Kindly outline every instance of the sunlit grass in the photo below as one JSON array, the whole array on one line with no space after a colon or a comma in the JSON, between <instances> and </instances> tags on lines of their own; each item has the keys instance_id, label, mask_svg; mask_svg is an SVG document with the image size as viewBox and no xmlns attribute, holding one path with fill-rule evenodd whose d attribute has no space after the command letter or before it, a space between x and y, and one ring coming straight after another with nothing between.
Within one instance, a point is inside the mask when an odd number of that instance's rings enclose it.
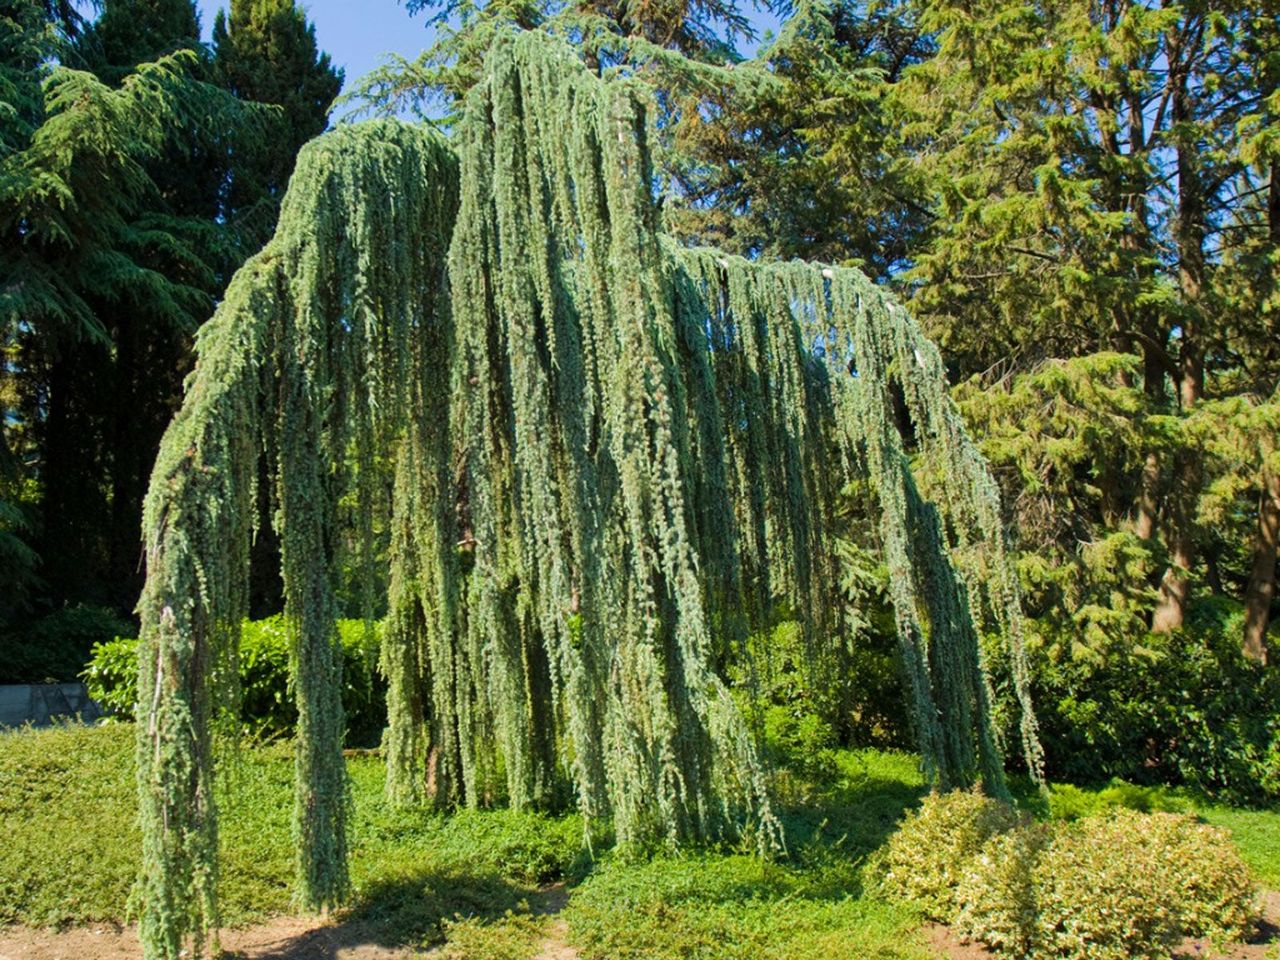
<instances>
[{"instance_id":1,"label":"sunlit grass","mask_svg":"<svg viewBox=\"0 0 1280 960\"><path fill-rule=\"evenodd\" d=\"M528 960L548 935L546 884L567 882L570 897L556 929L587 958L767 958L803 960L850 956L904 960L926 957L914 912L863 896L859 867L926 791L916 758L908 753L832 750L816 773L780 770L776 776L777 809L786 831L787 851L768 861L743 848L690 849L652 860L626 859L597 840L595 861L586 850L582 818L493 810L444 814L393 809L383 800L383 766L375 756L348 759L352 793L351 858L354 904L341 918L384 944L444 945L443 957ZM71 727L0 734L0 922L44 926L125 919L140 841L136 823L132 726ZM220 783L223 921L236 926L290 911L293 862L290 820L293 761L288 744L242 748ZM1113 806L1194 811L1230 832L1263 886L1280 887L1280 811L1234 809L1202 802L1182 790L1114 784L1099 789L1055 785L1047 799L1026 788L1020 791L1020 804L1042 816L1073 818Z\"/></svg>"}]
</instances>

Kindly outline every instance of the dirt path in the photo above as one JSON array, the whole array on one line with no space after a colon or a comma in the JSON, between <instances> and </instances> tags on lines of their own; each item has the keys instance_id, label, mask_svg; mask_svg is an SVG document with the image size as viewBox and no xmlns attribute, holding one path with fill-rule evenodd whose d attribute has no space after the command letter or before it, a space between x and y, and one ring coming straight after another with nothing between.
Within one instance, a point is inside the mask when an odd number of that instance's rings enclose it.
<instances>
[{"instance_id":1,"label":"dirt path","mask_svg":"<svg viewBox=\"0 0 1280 960\"><path fill-rule=\"evenodd\" d=\"M531 898L530 906L534 914L550 917L544 940L540 943L534 960L579 960L579 954L567 941L568 931L567 924L559 915L568 902L569 892L563 883L556 883L540 890L536 898Z\"/></svg>"},{"instance_id":2,"label":"dirt path","mask_svg":"<svg viewBox=\"0 0 1280 960\"><path fill-rule=\"evenodd\" d=\"M228 960L422 960L437 952L407 947L391 947L380 944L370 928L337 920L285 916L254 927L224 931L221 941ZM0 960L140 960L141 950L134 930L107 923L57 931L10 927L0 927ZM1270 960L1280 939L1280 893L1269 891L1262 895L1263 921L1254 940L1219 951L1205 941L1188 940L1174 953L1174 960ZM564 884L554 884L529 897L532 913L549 918L543 940L538 945L534 960L579 960L579 952L568 943L568 928L560 914L570 898ZM937 956L949 960L987 960L996 956L980 944L964 942L950 927L932 923L925 928L925 943Z\"/></svg>"},{"instance_id":3,"label":"dirt path","mask_svg":"<svg viewBox=\"0 0 1280 960\"><path fill-rule=\"evenodd\" d=\"M282 916L260 925L223 931L221 941L226 960L420 960L439 952L403 946L395 947L382 944L370 926L334 919ZM58 930L0 927L0 960L140 960L142 953L134 928L110 924L99 924ZM535 960L579 960L578 952L567 943L568 927L559 915L570 898L564 884L553 884L530 896L530 907L533 914L549 918L544 938L538 945Z\"/></svg>"},{"instance_id":4,"label":"dirt path","mask_svg":"<svg viewBox=\"0 0 1280 960\"><path fill-rule=\"evenodd\" d=\"M369 932L350 925L314 918L278 917L259 926L223 931L221 941L226 957L238 960L416 960L427 955L420 950L387 947L375 943ZM142 954L135 930L111 925L95 925L56 931L12 927L0 928L0 960L138 960Z\"/></svg>"}]
</instances>

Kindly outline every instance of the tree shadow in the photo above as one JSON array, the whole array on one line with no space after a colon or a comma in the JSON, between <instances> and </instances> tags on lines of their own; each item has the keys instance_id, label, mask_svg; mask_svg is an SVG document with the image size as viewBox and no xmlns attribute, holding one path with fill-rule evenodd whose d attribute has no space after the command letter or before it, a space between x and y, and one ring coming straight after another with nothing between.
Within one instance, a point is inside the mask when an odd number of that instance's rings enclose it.
<instances>
[{"instance_id":1,"label":"tree shadow","mask_svg":"<svg viewBox=\"0 0 1280 960\"><path fill-rule=\"evenodd\" d=\"M887 778L867 775L827 788L805 802L787 804L782 810L788 848L803 849L816 843L837 844L847 856L864 857L882 845L895 830L907 811L917 806L928 791L927 787Z\"/></svg>"},{"instance_id":2,"label":"tree shadow","mask_svg":"<svg viewBox=\"0 0 1280 960\"><path fill-rule=\"evenodd\" d=\"M534 889L505 878L495 868L454 866L404 870L372 882L361 890L354 904L320 926L294 920L253 943L232 943L237 949L224 957L261 960L385 960L393 950L428 950L444 942L447 922L461 918L497 923L509 914L534 917L556 915L565 907L571 889L591 875L600 862L576 863L556 881ZM786 833L787 851L779 863L800 869L806 876L798 884L767 868L761 875L709 877L708 893L721 902L801 895L816 900L839 900L863 895L859 865L893 833L906 811L917 805L926 790L925 786L867 772L807 786L778 804Z\"/></svg>"},{"instance_id":3,"label":"tree shadow","mask_svg":"<svg viewBox=\"0 0 1280 960\"><path fill-rule=\"evenodd\" d=\"M785 831L787 851L784 861L804 870L817 867L806 887L808 896L820 899L838 899L863 896L861 864L876 850L882 846L897 829L907 811L916 807L929 789L921 784L870 774L861 774L828 782L805 799L781 804L778 812Z\"/></svg>"},{"instance_id":4,"label":"tree shadow","mask_svg":"<svg viewBox=\"0 0 1280 960\"><path fill-rule=\"evenodd\" d=\"M385 956L387 951L401 949L426 950L445 941L445 922L461 918L499 919L509 913L542 913L541 894L511 883L495 873L478 873L448 869L415 871L378 880L360 891L353 905L335 914L329 922L313 925L302 919L288 919L278 931L258 930L254 942L239 942L234 934L226 938L234 948L223 951L223 960L335 960L339 957L372 958Z\"/></svg>"}]
</instances>

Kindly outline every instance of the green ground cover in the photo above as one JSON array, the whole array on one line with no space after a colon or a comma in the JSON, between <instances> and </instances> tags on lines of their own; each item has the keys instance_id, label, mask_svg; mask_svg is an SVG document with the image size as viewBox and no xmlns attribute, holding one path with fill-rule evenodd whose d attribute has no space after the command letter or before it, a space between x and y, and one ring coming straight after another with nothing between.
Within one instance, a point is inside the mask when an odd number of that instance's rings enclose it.
<instances>
[{"instance_id":1,"label":"green ground cover","mask_svg":"<svg viewBox=\"0 0 1280 960\"><path fill-rule=\"evenodd\" d=\"M742 849L689 850L647 861L628 860L608 851L607 838L596 838L589 853L580 818L495 810L446 816L393 809L383 801L383 766L376 756L348 759L353 802L351 863L356 898L344 922L358 924L380 943L444 945L447 958L529 958L548 933L548 911L556 910L583 958L823 958L853 949L858 957L911 960L928 956L917 935L917 915L862 894L858 868L925 791L913 755L873 751L831 751L818 768L806 764L806 774L780 772L777 787L789 845L785 856L769 863ZM59 925L125 918L139 843L134 804L133 729L120 725L0 734L0 924ZM289 822L292 758L287 744L245 748L221 785L223 921L233 926L289 911L292 856ZM1025 789L1022 801L1043 816L1076 817L1113 804L1150 809L1192 809L1230 831L1262 884L1280 887L1280 812L1201 805L1186 792L1115 785L1103 788L1055 787L1047 802Z\"/></svg>"}]
</instances>

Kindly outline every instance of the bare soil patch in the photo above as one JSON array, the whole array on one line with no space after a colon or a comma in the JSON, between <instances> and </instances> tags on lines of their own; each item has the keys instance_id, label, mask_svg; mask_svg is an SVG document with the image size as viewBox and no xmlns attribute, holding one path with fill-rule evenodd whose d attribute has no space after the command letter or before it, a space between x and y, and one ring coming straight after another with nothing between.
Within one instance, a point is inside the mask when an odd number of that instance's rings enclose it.
<instances>
[{"instance_id":1,"label":"bare soil patch","mask_svg":"<svg viewBox=\"0 0 1280 960\"><path fill-rule=\"evenodd\" d=\"M428 955L419 949L379 945L369 928L320 918L281 916L261 925L222 931L221 942L226 960L392 960L415 960ZM134 928L103 924L56 930L43 930L20 927L0 927L0 960L140 960L142 953Z\"/></svg>"},{"instance_id":2,"label":"bare soil patch","mask_svg":"<svg viewBox=\"0 0 1280 960\"><path fill-rule=\"evenodd\" d=\"M223 960L418 960L434 955L437 951L408 946L387 946L385 927L348 919L340 915L330 918L281 916L259 925L221 931ZM0 927L0 960L140 960L143 954L134 928L105 923L54 930L16 926ZM539 945L536 960L577 960L578 952L567 943L568 928L559 915L568 901L569 893L563 882L544 887L529 897L532 913L550 918L545 938Z\"/></svg>"},{"instance_id":3,"label":"bare soil patch","mask_svg":"<svg viewBox=\"0 0 1280 960\"><path fill-rule=\"evenodd\" d=\"M942 924L930 923L925 926L925 943L935 954L948 960L981 960L997 956L982 944L964 940L952 927Z\"/></svg>"},{"instance_id":4,"label":"bare soil patch","mask_svg":"<svg viewBox=\"0 0 1280 960\"><path fill-rule=\"evenodd\" d=\"M569 894L566 886L562 881L542 888L535 897L530 898L530 906L533 913L551 918L547 928L546 938L539 944L539 951L533 960L578 960L579 956L578 951L567 943L568 931L567 924L559 915L568 902Z\"/></svg>"}]
</instances>

